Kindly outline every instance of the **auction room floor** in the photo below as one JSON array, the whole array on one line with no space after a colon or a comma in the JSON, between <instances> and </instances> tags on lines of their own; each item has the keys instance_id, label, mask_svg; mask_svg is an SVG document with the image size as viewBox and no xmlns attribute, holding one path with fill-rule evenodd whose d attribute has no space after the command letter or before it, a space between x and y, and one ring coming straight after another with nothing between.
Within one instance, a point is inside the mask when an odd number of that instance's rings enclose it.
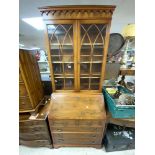
<instances>
[{"instance_id":1,"label":"auction room floor","mask_svg":"<svg viewBox=\"0 0 155 155\"><path fill-rule=\"evenodd\" d=\"M32 148L23 146L19 146L19 155L105 155L103 154L111 155L134 155L135 151L135 150L118 151L116 152L108 152L110 153L105 152L104 148L100 149L90 148L81 148L75 147L77 148L73 147L65 147L57 149L42 148Z\"/></svg>"}]
</instances>

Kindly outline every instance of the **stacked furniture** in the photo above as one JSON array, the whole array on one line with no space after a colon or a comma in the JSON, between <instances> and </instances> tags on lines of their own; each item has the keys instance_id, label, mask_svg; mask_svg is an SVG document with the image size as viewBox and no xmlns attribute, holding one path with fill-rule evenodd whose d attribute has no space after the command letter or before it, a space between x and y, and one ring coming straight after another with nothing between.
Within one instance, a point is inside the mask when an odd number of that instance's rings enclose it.
<instances>
[{"instance_id":1,"label":"stacked furniture","mask_svg":"<svg viewBox=\"0 0 155 155\"><path fill-rule=\"evenodd\" d=\"M33 147L40 147L42 146L51 147L51 138L49 132L48 126L48 122L47 118L49 106L50 106L50 102L48 102L45 106L43 105L39 107L40 110L36 116L34 116L28 113L25 113L19 116L19 135L20 141L19 139L20 144Z\"/></svg>"},{"instance_id":2,"label":"stacked furniture","mask_svg":"<svg viewBox=\"0 0 155 155\"><path fill-rule=\"evenodd\" d=\"M45 103L47 102L45 97L44 96L39 69L37 61L32 51L20 50L19 53L20 64L19 73L19 141L21 145L34 146L51 146L51 139L48 127L48 123L47 116L49 109L49 103Z\"/></svg>"},{"instance_id":3,"label":"stacked furniture","mask_svg":"<svg viewBox=\"0 0 155 155\"><path fill-rule=\"evenodd\" d=\"M105 70L109 41L109 35L112 16L115 6L56 6L52 7L45 7L39 8L45 22L46 46L48 53L48 57L51 77L53 93L51 97L51 109L48 116L50 128L53 140L53 147L68 146L84 146L101 147L103 137L105 129L106 116L104 100L102 93L102 87L105 74Z\"/></svg>"}]
</instances>

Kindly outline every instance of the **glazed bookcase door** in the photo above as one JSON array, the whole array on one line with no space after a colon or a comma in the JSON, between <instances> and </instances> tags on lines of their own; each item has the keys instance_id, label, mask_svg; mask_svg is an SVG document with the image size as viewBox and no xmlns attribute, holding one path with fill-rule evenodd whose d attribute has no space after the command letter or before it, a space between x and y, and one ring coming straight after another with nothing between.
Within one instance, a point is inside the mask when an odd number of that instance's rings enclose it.
<instances>
[{"instance_id":1,"label":"glazed bookcase door","mask_svg":"<svg viewBox=\"0 0 155 155\"><path fill-rule=\"evenodd\" d=\"M103 73L102 68L102 66L104 58L104 48L105 42L106 30L107 24L105 23L97 23L94 21L90 22L89 20L88 24L86 20L84 22L80 22L79 27L80 25L80 52L79 59L80 65L79 69L80 79L80 90L89 90L96 91L100 89L102 73Z\"/></svg>"},{"instance_id":2,"label":"glazed bookcase door","mask_svg":"<svg viewBox=\"0 0 155 155\"><path fill-rule=\"evenodd\" d=\"M54 90L58 91L67 90L74 90L75 88L75 78L74 74L75 70L74 71L75 66L74 63L75 59L74 42L74 34L73 32L74 26L73 22L59 23L53 22L50 24L46 24L48 36L49 46L49 53L48 57L50 57L50 63L53 74L53 78L54 82L52 82L52 84L54 88Z\"/></svg>"}]
</instances>

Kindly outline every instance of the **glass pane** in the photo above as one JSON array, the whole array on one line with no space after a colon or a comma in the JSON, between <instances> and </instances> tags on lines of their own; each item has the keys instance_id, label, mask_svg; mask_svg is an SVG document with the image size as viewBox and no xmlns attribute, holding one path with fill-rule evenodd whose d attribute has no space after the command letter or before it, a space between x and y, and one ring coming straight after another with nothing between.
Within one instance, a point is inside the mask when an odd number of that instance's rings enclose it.
<instances>
[{"instance_id":1,"label":"glass pane","mask_svg":"<svg viewBox=\"0 0 155 155\"><path fill-rule=\"evenodd\" d=\"M74 56L63 55L62 61L65 62L72 62L73 63L74 62L73 57Z\"/></svg>"},{"instance_id":2,"label":"glass pane","mask_svg":"<svg viewBox=\"0 0 155 155\"><path fill-rule=\"evenodd\" d=\"M101 74L102 63L93 63L92 66L92 74Z\"/></svg>"},{"instance_id":3,"label":"glass pane","mask_svg":"<svg viewBox=\"0 0 155 155\"><path fill-rule=\"evenodd\" d=\"M60 63L53 63L53 66L54 74L62 74L63 72L62 64Z\"/></svg>"},{"instance_id":4,"label":"glass pane","mask_svg":"<svg viewBox=\"0 0 155 155\"><path fill-rule=\"evenodd\" d=\"M64 64L65 74L74 74L74 68L73 70L74 66L73 63L66 63Z\"/></svg>"},{"instance_id":5,"label":"glass pane","mask_svg":"<svg viewBox=\"0 0 155 155\"><path fill-rule=\"evenodd\" d=\"M81 55L90 55L91 53L91 46L86 44L87 43L83 43L83 45L81 47Z\"/></svg>"},{"instance_id":6,"label":"glass pane","mask_svg":"<svg viewBox=\"0 0 155 155\"><path fill-rule=\"evenodd\" d=\"M80 61L83 62L90 62L91 58L89 55L87 56L81 56Z\"/></svg>"},{"instance_id":7,"label":"glass pane","mask_svg":"<svg viewBox=\"0 0 155 155\"><path fill-rule=\"evenodd\" d=\"M91 83L90 88L93 90L98 90L99 88L100 78L99 77L97 78L91 78Z\"/></svg>"},{"instance_id":8,"label":"glass pane","mask_svg":"<svg viewBox=\"0 0 155 155\"><path fill-rule=\"evenodd\" d=\"M67 89L74 89L74 79L70 79L70 80L66 78L67 74L74 74L74 67L73 62L74 62L73 35L73 25L71 24L50 24L52 25L47 25L48 34L50 43L51 51L51 57L52 61L55 84L56 90Z\"/></svg>"},{"instance_id":9,"label":"glass pane","mask_svg":"<svg viewBox=\"0 0 155 155\"><path fill-rule=\"evenodd\" d=\"M89 74L90 72L90 64L88 63L81 63L80 66L80 73L83 74Z\"/></svg>"},{"instance_id":10,"label":"glass pane","mask_svg":"<svg viewBox=\"0 0 155 155\"><path fill-rule=\"evenodd\" d=\"M55 86L56 90L60 90L64 89L64 79L62 78L55 78Z\"/></svg>"},{"instance_id":11,"label":"glass pane","mask_svg":"<svg viewBox=\"0 0 155 155\"><path fill-rule=\"evenodd\" d=\"M80 28L81 34L81 42L80 61L80 79L81 89L98 90L99 88L100 78L102 66L103 56L104 42L106 31L106 25L104 24L81 24ZM88 74L87 77L87 79L82 79L83 75L85 75ZM95 77L96 76L98 77Z\"/></svg>"},{"instance_id":12,"label":"glass pane","mask_svg":"<svg viewBox=\"0 0 155 155\"><path fill-rule=\"evenodd\" d=\"M66 78L65 81L65 89L68 89L66 90L70 89L69 90L72 89L73 89L74 83L74 79L72 78Z\"/></svg>"},{"instance_id":13,"label":"glass pane","mask_svg":"<svg viewBox=\"0 0 155 155\"><path fill-rule=\"evenodd\" d=\"M80 78L80 89L83 90L88 90L89 88L89 78Z\"/></svg>"},{"instance_id":14,"label":"glass pane","mask_svg":"<svg viewBox=\"0 0 155 155\"><path fill-rule=\"evenodd\" d=\"M102 56L93 56L92 59L93 62L101 62L102 64L102 58L103 60Z\"/></svg>"}]
</instances>

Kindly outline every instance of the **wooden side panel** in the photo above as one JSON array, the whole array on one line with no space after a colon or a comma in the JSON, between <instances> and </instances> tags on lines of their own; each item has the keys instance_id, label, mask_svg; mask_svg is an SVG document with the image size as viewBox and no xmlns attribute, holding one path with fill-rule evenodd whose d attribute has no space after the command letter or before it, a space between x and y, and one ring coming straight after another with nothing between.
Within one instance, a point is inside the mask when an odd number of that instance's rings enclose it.
<instances>
[{"instance_id":1,"label":"wooden side panel","mask_svg":"<svg viewBox=\"0 0 155 155\"><path fill-rule=\"evenodd\" d=\"M30 99L30 102L32 106L32 110L33 109L36 107L43 97L43 88L42 86L40 74L38 65L35 57L30 51L20 50L19 54L20 64L20 69L22 76L27 92ZM26 110L28 109L23 109Z\"/></svg>"},{"instance_id":2,"label":"wooden side panel","mask_svg":"<svg viewBox=\"0 0 155 155\"><path fill-rule=\"evenodd\" d=\"M106 32L105 41L104 50L104 54L102 68L101 76L100 83L99 91L102 92L102 88L105 75L106 64L107 58L108 49L109 43L110 32L111 22L107 25Z\"/></svg>"}]
</instances>

